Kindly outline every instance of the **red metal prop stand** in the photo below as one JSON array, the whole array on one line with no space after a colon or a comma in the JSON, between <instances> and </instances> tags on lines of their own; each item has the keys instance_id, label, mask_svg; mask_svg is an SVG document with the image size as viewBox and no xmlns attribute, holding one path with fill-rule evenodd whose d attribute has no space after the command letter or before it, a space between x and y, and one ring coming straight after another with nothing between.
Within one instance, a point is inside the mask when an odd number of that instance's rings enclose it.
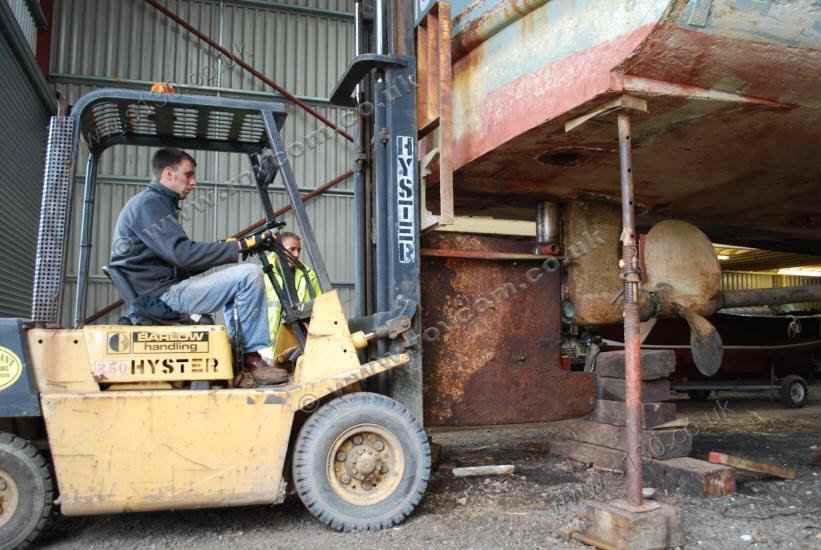
<instances>
[{"instance_id":1,"label":"red metal prop stand","mask_svg":"<svg viewBox=\"0 0 821 550\"><path fill-rule=\"evenodd\" d=\"M617 115L620 164L620 180L623 226L621 239L623 247L623 264L624 298L625 384L626 389L625 410L627 441L627 457L625 489L627 503L637 508L643 505L642 491L643 487L641 447L642 413L641 348L639 298L641 279L641 267L635 223L635 207L632 162L631 112L647 112L647 101L626 94L602 105L595 110L566 122L564 131L569 132L596 118L600 119L613 114Z\"/></svg>"},{"instance_id":2,"label":"red metal prop stand","mask_svg":"<svg viewBox=\"0 0 821 550\"><path fill-rule=\"evenodd\" d=\"M635 225L634 192L632 166L631 122L629 112L623 111L618 113L618 125L621 180L621 191L623 226L622 238L623 250L625 366L627 458L626 477L626 498L631 505L639 507L642 503L641 420L641 377L639 291L641 279L637 239Z\"/></svg>"}]
</instances>

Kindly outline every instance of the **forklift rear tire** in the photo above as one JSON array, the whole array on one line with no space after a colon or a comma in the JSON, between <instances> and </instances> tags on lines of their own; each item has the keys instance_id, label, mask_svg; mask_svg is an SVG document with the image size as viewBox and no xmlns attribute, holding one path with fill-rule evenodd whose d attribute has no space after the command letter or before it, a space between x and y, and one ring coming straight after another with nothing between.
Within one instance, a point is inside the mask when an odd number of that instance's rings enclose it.
<instances>
[{"instance_id":1,"label":"forklift rear tire","mask_svg":"<svg viewBox=\"0 0 821 550\"><path fill-rule=\"evenodd\" d=\"M783 379L780 389L782 400L788 408L801 408L806 404L808 397L808 385L802 377L795 375L789 375Z\"/></svg>"},{"instance_id":2,"label":"forklift rear tire","mask_svg":"<svg viewBox=\"0 0 821 550\"><path fill-rule=\"evenodd\" d=\"M46 461L34 446L25 439L6 433L0 433L0 548L26 548L33 542L42 530L50 516L54 499L52 478Z\"/></svg>"},{"instance_id":3,"label":"forklift rear tire","mask_svg":"<svg viewBox=\"0 0 821 550\"><path fill-rule=\"evenodd\" d=\"M410 515L423 497L430 477L431 451L425 431L409 410L395 400L378 394L361 392L347 395L327 403L312 415L301 429L294 448L293 469L294 484L301 500L311 513L325 524L338 531L374 531L398 525Z\"/></svg>"}]
</instances>

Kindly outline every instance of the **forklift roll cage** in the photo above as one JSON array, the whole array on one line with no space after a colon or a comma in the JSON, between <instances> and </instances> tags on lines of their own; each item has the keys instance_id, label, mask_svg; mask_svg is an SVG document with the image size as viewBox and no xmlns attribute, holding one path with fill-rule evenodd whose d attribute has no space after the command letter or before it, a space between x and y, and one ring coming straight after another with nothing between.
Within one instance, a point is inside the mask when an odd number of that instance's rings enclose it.
<instances>
[{"instance_id":1,"label":"forklift roll cage","mask_svg":"<svg viewBox=\"0 0 821 550\"><path fill-rule=\"evenodd\" d=\"M89 148L84 184L82 220L80 230L80 254L72 319L74 328L80 328L84 323L88 291L98 162L103 152L114 145L133 145L155 147L176 147L187 150L202 150L248 154L256 185L267 222L260 230L279 228L268 192L270 185L279 173L290 201L310 261L317 274L323 293L331 289L331 283L312 228L302 201L280 132L287 115L284 103L273 101L263 102L116 89L104 89L84 95L74 106L70 117L71 147L71 160L76 159L79 152L79 141L82 136ZM263 253L259 255L265 272L272 283L285 312L286 322L292 329L300 344L305 345L305 334L299 320L306 318L296 295L293 270L288 268L287 253L280 244L274 251L283 267L284 284L280 285L273 275L273 268ZM265 163L265 155L271 156L273 162ZM43 251L38 249L38 264ZM297 263L297 269L305 269Z\"/></svg>"}]
</instances>

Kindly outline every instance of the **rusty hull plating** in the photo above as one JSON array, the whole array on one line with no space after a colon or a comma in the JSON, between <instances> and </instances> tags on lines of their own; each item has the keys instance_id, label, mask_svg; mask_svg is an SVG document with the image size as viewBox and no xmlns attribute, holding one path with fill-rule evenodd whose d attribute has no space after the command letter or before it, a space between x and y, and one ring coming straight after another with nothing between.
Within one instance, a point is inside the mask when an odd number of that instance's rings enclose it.
<instances>
[{"instance_id":1,"label":"rusty hull plating","mask_svg":"<svg viewBox=\"0 0 821 550\"><path fill-rule=\"evenodd\" d=\"M559 307L561 297L559 270L542 269L543 259L517 260L447 257L423 254L422 273L423 333L425 424L429 426L475 426L547 421L579 417L591 412L595 397L595 384L592 374L562 370L560 355L561 325ZM528 255L534 243L508 238L449 233L434 233L425 236L423 246L430 250L461 250Z\"/></svg>"},{"instance_id":2,"label":"rusty hull plating","mask_svg":"<svg viewBox=\"0 0 821 550\"><path fill-rule=\"evenodd\" d=\"M646 228L658 219L674 217L692 220L716 240L766 248L820 254L821 203L815 199L821 168L815 160L815 149L821 140L821 103L817 100L821 58L821 12L812 0L777 1L707 0L644 0L640 2L482 0L454 2L454 51L460 55L454 65L454 154L456 208L459 212L533 219L538 200L568 201L586 193L618 199L618 156L612 123L597 122L566 135L563 123L625 93L648 99L650 114L633 117L633 140L639 227Z\"/></svg>"}]
</instances>

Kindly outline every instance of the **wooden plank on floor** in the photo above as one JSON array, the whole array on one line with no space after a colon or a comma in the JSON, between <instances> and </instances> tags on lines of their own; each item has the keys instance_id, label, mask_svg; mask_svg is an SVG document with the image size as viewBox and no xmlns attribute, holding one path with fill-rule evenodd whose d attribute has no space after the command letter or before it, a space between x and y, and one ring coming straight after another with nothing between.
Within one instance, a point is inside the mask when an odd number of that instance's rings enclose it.
<instances>
[{"instance_id":1,"label":"wooden plank on floor","mask_svg":"<svg viewBox=\"0 0 821 550\"><path fill-rule=\"evenodd\" d=\"M797 477L797 471L792 468L783 467L771 464L758 462L714 451L709 453L708 460L710 463L723 465L744 470L761 473L785 479L792 480Z\"/></svg>"}]
</instances>

